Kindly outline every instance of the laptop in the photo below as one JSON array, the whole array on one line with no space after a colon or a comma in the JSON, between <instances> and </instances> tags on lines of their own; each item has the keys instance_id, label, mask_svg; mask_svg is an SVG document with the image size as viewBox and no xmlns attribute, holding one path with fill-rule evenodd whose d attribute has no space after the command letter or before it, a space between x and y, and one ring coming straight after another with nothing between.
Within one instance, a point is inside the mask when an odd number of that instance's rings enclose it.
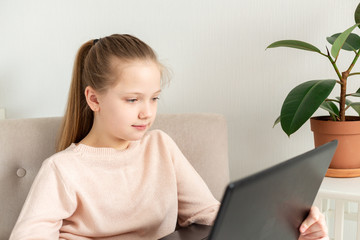
<instances>
[{"instance_id":1,"label":"laptop","mask_svg":"<svg viewBox=\"0 0 360 240\"><path fill-rule=\"evenodd\" d=\"M180 229L161 239L164 240L198 240L202 239L213 240L247 240L252 239L261 240L298 239L300 225L307 216L316 196L329 165L337 147L337 139L317 148L267 169L242 179L230 183L227 187L224 194L220 208L213 227L208 226L194 225Z\"/></svg>"}]
</instances>

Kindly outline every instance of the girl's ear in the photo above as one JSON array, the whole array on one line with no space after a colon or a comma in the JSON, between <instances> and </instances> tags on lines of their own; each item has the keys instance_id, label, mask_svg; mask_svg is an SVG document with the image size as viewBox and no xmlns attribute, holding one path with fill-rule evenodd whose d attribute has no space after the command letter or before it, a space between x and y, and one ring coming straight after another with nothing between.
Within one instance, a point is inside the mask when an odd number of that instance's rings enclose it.
<instances>
[{"instance_id":1,"label":"girl's ear","mask_svg":"<svg viewBox=\"0 0 360 240\"><path fill-rule=\"evenodd\" d=\"M96 112L100 110L98 99L98 93L92 88L93 87L87 86L85 90L85 96L87 103L91 109L92 111Z\"/></svg>"}]
</instances>

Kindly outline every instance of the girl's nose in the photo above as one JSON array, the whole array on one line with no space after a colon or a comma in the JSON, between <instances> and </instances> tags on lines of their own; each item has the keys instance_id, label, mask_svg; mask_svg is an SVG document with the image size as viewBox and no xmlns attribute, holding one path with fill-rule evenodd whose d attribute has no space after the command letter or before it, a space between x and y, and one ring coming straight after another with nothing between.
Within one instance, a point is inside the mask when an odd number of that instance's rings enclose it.
<instances>
[{"instance_id":1,"label":"girl's nose","mask_svg":"<svg viewBox=\"0 0 360 240\"><path fill-rule=\"evenodd\" d=\"M144 104L144 105L139 113L139 118L142 119L146 119L151 117L152 115L152 109L150 105L151 104Z\"/></svg>"}]
</instances>

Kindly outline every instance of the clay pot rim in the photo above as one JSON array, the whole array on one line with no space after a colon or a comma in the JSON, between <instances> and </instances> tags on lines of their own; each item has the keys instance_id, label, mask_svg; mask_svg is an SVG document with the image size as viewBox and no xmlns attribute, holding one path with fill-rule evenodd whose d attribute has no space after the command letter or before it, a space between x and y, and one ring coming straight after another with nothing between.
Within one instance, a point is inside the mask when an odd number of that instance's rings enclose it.
<instances>
[{"instance_id":1,"label":"clay pot rim","mask_svg":"<svg viewBox=\"0 0 360 240\"><path fill-rule=\"evenodd\" d=\"M340 122L341 121L333 121L333 119L329 116L318 116L314 117L309 118L311 119L323 121ZM360 116L345 116L345 122L347 122L360 121ZM342 121L341 123L343 123Z\"/></svg>"},{"instance_id":2,"label":"clay pot rim","mask_svg":"<svg viewBox=\"0 0 360 240\"><path fill-rule=\"evenodd\" d=\"M320 133L329 134L336 134L345 135L360 134L360 117L356 116L346 116L347 121L333 121L331 117L329 116L321 116L317 117L314 117L310 118L311 131Z\"/></svg>"}]
</instances>

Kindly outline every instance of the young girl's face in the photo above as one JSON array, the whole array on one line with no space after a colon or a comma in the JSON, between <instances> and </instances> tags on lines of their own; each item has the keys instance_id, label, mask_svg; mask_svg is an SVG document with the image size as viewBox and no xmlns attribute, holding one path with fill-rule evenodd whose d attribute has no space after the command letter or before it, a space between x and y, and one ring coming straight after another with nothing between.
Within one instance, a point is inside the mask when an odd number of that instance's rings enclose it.
<instances>
[{"instance_id":1,"label":"young girl's face","mask_svg":"<svg viewBox=\"0 0 360 240\"><path fill-rule=\"evenodd\" d=\"M94 124L101 131L97 131L99 136L106 146L115 148L127 142L141 139L145 133L150 127L155 119L157 110L157 104L161 89L160 83L161 79L161 74L158 65L152 61L139 60L124 64L116 60L112 60L119 62L114 62L115 70L115 76L117 79L117 84L109 88L105 93L98 96L99 109L95 114Z\"/></svg>"}]
</instances>

